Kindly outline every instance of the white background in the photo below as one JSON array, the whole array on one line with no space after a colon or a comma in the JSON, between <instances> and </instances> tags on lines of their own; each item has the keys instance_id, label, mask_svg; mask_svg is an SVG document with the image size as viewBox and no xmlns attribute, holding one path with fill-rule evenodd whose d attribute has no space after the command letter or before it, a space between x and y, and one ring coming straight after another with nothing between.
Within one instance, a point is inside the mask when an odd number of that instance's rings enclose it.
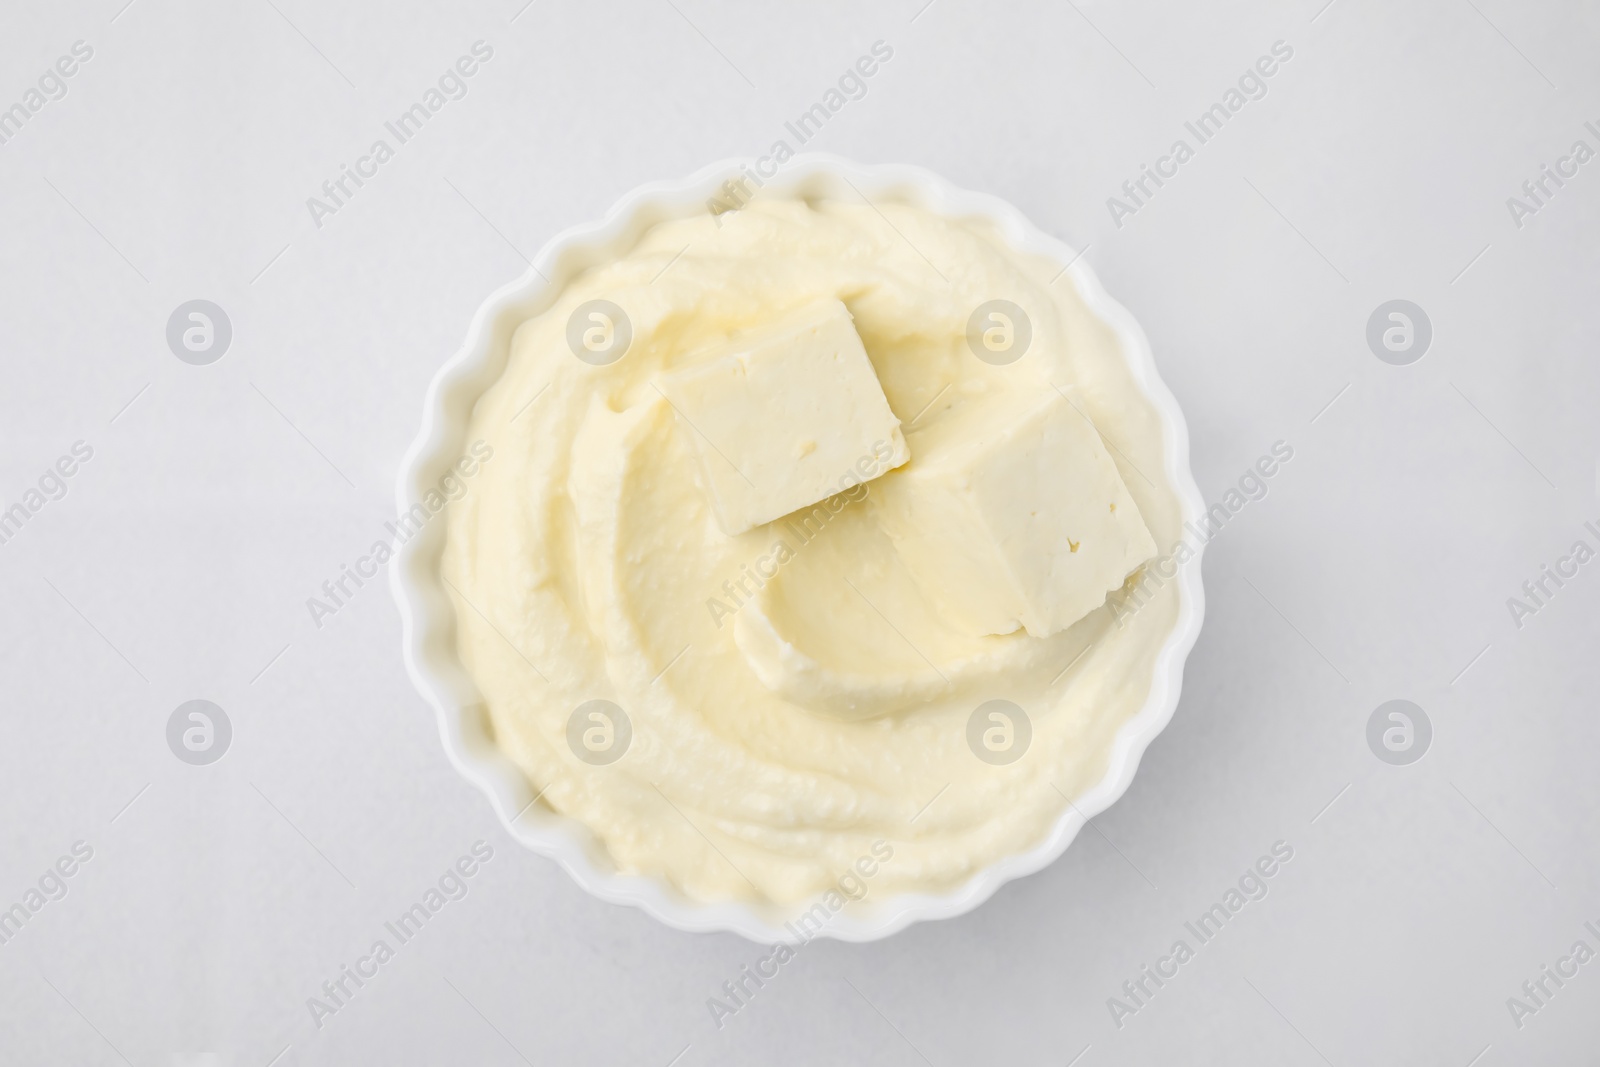
<instances>
[{"instance_id":1,"label":"white background","mask_svg":"<svg viewBox=\"0 0 1600 1067\"><path fill-rule=\"evenodd\" d=\"M1600 1029L1600 962L1591 962L1519 1029L1505 1001L1600 921L1596 696L1600 562L1590 563L1519 630L1505 603L1596 520L1599 161L1590 163L1519 229L1505 202L1600 120L1600 14L1592 5L1475 0L1266 4L904 2L763 9L715 0L400 2L121 0L32 5L0 11L0 108L81 38L95 55L0 153L0 508L12 505L79 439L95 456L0 552L0 908L14 903L79 839L94 855L0 952L0 1062L7 1064L1082 1064L1576 1064L1593 1062ZM589 896L502 834L487 802L454 772L400 662L397 612L381 578L317 629L304 602L380 536L427 381L459 343L475 306L561 228L595 218L634 185L763 151L880 38L895 55L810 146L870 162L912 162L1014 202L1041 227L1076 246L1141 322L1190 423L1195 476L1210 503L1280 439L1295 456L1206 551L1207 625L1189 661L1181 705L1127 794L1046 871L1008 886L975 913L868 945L814 944L719 1031L705 1001L762 950L732 935L690 936ZM479 838L495 849L463 900L452 903L319 1030L305 1003ZM1296 851L1254 902L1120 1030L1105 1003L1279 839ZM480 38L495 57L320 231L304 204ZM1136 216L1115 227L1105 202L1280 39L1294 57ZM232 749L208 768L180 763L164 740L171 711L193 697L216 701L233 721ZM225 307L235 338L220 363L190 367L166 347L167 316L193 297ZM1421 762L1393 768L1367 749L1367 717L1393 697L1417 701L1436 731ZM1393 297L1423 306L1435 337L1420 363L1390 367L1366 347L1367 316Z\"/></svg>"}]
</instances>

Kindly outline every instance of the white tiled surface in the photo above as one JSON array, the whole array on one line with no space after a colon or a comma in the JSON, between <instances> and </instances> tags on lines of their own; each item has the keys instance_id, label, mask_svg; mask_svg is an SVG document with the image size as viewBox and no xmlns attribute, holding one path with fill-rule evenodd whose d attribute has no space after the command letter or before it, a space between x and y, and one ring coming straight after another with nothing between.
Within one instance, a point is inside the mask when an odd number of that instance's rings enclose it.
<instances>
[{"instance_id":1,"label":"white tiled surface","mask_svg":"<svg viewBox=\"0 0 1600 1067\"><path fill-rule=\"evenodd\" d=\"M422 4L77 0L0 11L0 108L9 106L80 39L94 54L0 151L0 507L10 507L80 439L94 455L1 551L0 908L16 903L77 840L94 854L0 951L0 1064L177 1064L854 1063L1495 1065L1593 1063L1600 1029L1600 962L1589 962L1518 1028L1505 1002L1600 924L1596 695L1600 563L1589 563L1518 630L1505 601L1597 524L1600 161L1589 162L1519 230L1505 201L1579 139L1600 150L1600 13L1590 4L1460 0L1187 4L836 4L769 11L709 0ZM868 161L909 161L1004 198L1086 253L1112 293L1138 316L1190 421L1196 477L1212 502L1279 439L1295 456L1207 550L1208 617L1177 714L1127 795L1047 871L1009 886L976 913L864 946L813 944L719 1031L705 1001L762 950L733 936L688 936L589 898L548 862L520 851L444 759L432 719L402 673L395 609L380 579L318 630L304 602L383 533L397 461L415 431L423 388L482 300L558 229L593 218L634 185L765 150L877 39L895 55L809 146ZM319 230L304 204L479 39L495 50L469 85ZM1253 902L1120 1029L1106 1003L1280 839L1295 855ZM451 904L319 1028L305 1004L480 838L495 854ZM1279 39L1294 58L1133 217L1115 227L1106 202ZM226 758L205 768L174 759L163 732L174 707L196 697L222 705L235 729ZM1421 762L1392 768L1367 750L1367 716L1398 696L1423 706L1436 734ZM1366 348L1368 314L1393 297L1423 306L1435 337L1420 363L1389 367ZM190 367L166 348L168 314L193 297L223 306L235 337L220 363Z\"/></svg>"}]
</instances>

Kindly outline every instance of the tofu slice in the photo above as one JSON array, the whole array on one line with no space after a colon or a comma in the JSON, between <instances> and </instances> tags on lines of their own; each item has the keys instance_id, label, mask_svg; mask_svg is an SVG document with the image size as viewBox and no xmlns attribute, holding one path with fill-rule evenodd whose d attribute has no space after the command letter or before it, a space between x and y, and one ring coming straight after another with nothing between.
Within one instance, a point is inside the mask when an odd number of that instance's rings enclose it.
<instances>
[{"instance_id":1,"label":"tofu slice","mask_svg":"<svg viewBox=\"0 0 1600 1067\"><path fill-rule=\"evenodd\" d=\"M845 306L837 299L825 297L721 347L689 366L659 376L656 385L672 404L684 433L691 439L721 529L731 537L877 477L911 458L903 435Z\"/></svg>"},{"instance_id":2,"label":"tofu slice","mask_svg":"<svg viewBox=\"0 0 1600 1067\"><path fill-rule=\"evenodd\" d=\"M1051 387L1046 392L970 398L929 426L908 434L913 462L883 479L872 493L881 523L929 600L952 622L977 634L1007 634L1021 628L1036 638L1058 633L1101 605L1135 568L1156 554L1154 541L1095 427L1079 408Z\"/></svg>"}]
</instances>

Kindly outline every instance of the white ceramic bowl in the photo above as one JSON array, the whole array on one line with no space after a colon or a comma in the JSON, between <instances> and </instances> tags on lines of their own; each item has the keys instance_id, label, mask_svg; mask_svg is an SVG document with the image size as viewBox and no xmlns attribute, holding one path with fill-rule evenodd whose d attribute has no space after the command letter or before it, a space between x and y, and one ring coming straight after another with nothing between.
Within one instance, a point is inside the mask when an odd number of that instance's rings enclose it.
<instances>
[{"instance_id":1,"label":"white ceramic bowl","mask_svg":"<svg viewBox=\"0 0 1600 1067\"><path fill-rule=\"evenodd\" d=\"M392 586L403 622L404 655L413 683L436 710L446 751L459 771L487 794L510 836L562 866L578 884L605 901L639 907L670 926L689 931L732 931L765 944L796 939L782 924L812 903L785 909L690 900L657 879L619 873L585 826L539 805L524 774L496 747L481 696L456 655L454 612L438 574L445 524L441 519L400 547L391 564ZM699 213L729 177L738 177L743 161L724 161L682 180L649 184L625 196L601 221L568 229L546 244L525 276L493 293L475 313L462 348L438 371L426 394L421 430L404 459L397 486L398 510L409 509L463 452L469 416L476 400L503 371L515 325L548 307L575 273L623 255L654 223ZM1127 311L1106 295L1090 268L1067 245L1038 231L1014 207L992 196L960 190L923 169L907 166L867 166L820 154L798 155L765 185L775 191L818 198L908 202L943 216L987 218L1016 248L1060 261L1087 307L1111 328L1142 389L1161 415L1165 438L1164 469L1182 504L1185 519L1198 519L1203 505L1188 465L1188 431L1176 401L1157 373L1148 340ZM976 907L1008 881L1037 871L1059 858L1087 819L1106 809L1127 790L1144 750L1169 721L1179 698L1184 662L1202 627L1203 604L1199 556L1180 568L1177 581L1181 602L1178 622L1158 655L1148 700L1117 733L1105 777L1064 812L1047 837L1025 852L1008 856L944 893L895 895L838 913L822 933L845 941L875 941L920 920L956 917Z\"/></svg>"}]
</instances>

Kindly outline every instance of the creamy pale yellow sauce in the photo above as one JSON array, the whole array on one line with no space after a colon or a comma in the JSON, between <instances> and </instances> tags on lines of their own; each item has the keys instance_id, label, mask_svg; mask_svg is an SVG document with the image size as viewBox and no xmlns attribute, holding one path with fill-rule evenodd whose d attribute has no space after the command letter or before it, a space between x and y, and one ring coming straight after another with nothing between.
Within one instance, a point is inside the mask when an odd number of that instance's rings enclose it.
<instances>
[{"instance_id":1,"label":"creamy pale yellow sauce","mask_svg":"<svg viewBox=\"0 0 1600 1067\"><path fill-rule=\"evenodd\" d=\"M893 849L872 880L872 895L937 891L1042 840L1069 802L1102 777L1115 731L1144 704L1157 655L1178 616L1177 582L1116 625L1105 606L1059 634L975 636L943 624L900 567L873 514L872 482L831 500L829 518L800 530L780 520L731 538L721 532L696 474L692 445L652 379L808 300L834 295L848 306L894 414L912 430L976 395L1068 389L1106 439L1157 546L1178 541L1181 509L1164 473L1162 428L1105 326L1085 309L1058 263L1012 250L988 225L942 218L906 204L759 199L737 213L658 224L622 258L576 277L553 306L516 330L506 371L480 398L467 437L493 445L467 496L451 505L442 573L454 589L460 655L486 701L499 745L522 768L545 805L589 827L619 870L662 878L693 899L800 903L830 888L881 840ZM625 309L634 335L625 357L604 367L578 360L567 343L567 321L579 305L601 297ZM965 337L973 308L999 298L1026 309L1033 337L1023 358L1001 367L976 359ZM1023 708L1033 728L1026 754L1006 766L983 761L968 744L968 720L979 705L1000 698ZM569 716L594 698L620 705L633 727L627 752L606 766L579 760L568 740Z\"/></svg>"}]
</instances>

